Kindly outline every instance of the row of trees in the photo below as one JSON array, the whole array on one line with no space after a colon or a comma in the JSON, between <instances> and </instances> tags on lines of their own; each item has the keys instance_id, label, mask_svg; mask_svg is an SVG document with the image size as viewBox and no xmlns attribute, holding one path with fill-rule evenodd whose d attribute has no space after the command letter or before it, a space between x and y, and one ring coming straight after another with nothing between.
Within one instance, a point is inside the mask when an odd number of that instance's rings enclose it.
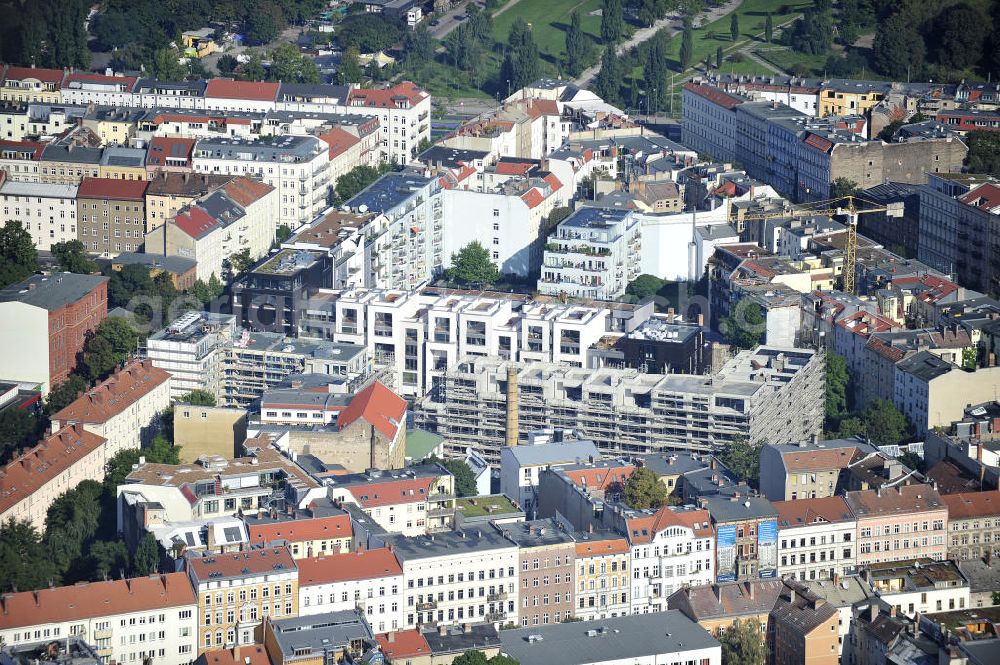
<instances>
[{"instance_id":1,"label":"row of trees","mask_svg":"<svg viewBox=\"0 0 1000 665\"><path fill-rule=\"evenodd\" d=\"M826 355L825 427L828 438L847 438L857 435L864 436L877 446L900 444L913 437L913 429L906 417L890 402L883 400L874 400L861 411L854 409L854 386L849 373L846 358L829 351Z\"/></svg>"}]
</instances>

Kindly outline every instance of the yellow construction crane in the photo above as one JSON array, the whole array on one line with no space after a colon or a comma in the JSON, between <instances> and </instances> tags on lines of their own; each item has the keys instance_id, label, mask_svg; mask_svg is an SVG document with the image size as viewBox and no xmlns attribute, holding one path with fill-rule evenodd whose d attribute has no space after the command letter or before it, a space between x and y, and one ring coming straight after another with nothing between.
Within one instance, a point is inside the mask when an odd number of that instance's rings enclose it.
<instances>
[{"instance_id":1,"label":"yellow construction crane","mask_svg":"<svg viewBox=\"0 0 1000 665\"><path fill-rule=\"evenodd\" d=\"M817 216L817 215L846 217L847 235L844 254L844 263L842 273L842 288L844 292L855 294L856 285L857 226L859 215L863 214L883 212L889 217L903 217L903 202L894 202L885 206L853 196L847 196L838 199L824 200L796 207L790 210L748 214L741 217L740 221L755 221L793 217ZM872 207L859 208L857 204L865 204Z\"/></svg>"}]
</instances>

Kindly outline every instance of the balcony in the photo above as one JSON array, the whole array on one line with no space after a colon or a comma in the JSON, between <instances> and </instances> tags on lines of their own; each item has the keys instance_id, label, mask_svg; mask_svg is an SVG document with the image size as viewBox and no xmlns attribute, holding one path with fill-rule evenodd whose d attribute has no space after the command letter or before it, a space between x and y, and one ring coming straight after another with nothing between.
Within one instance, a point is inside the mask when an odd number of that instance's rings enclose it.
<instances>
[{"instance_id":1,"label":"balcony","mask_svg":"<svg viewBox=\"0 0 1000 665\"><path fill-rule=\"evenodd\" d=\"M492 612L485 615L484 620L487 622L499 622L505 619L507 615L506 612L499 611L501 612Z\"/></svg>"},{"instance_id":2,"label":"balcony","mask_svg":"<svg viewBox=\"0 0 1000 665\"><path fill-rule=\"evenodd\" d=\"M493 593L488 595L487 600L488 602L492 602L503 601L507 599L507 592L499 592Z\"/></svg>"},{"instance_id":3,"label":"balcony","mask_svg":"<svg viewBox=\"0 0 1000 665\"><path fill-rule=\"evenodd\" d=\"M428 601L421 603L417 603L416 607L417 611L426 611L433 610L437 608L437 601Z\"/></svg>"}]
</instances>

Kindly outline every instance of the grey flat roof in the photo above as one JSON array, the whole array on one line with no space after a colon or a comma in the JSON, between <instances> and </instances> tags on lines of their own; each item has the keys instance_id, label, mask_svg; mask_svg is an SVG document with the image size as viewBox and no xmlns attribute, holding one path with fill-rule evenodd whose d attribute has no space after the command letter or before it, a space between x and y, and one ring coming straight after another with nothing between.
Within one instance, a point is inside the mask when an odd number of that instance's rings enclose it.
<instances>
[{"instance_id":1,"label":"grey flat roof","mask_svg":"<svg viewBox=\"0 0 1000 665\"><path fill-rule=\"evenodd\" d=\"M108 277L65 273L54 273L50 275L34 275L21 282L11 285L0 291L0 302L18 301L51 311L57 310L84 297L100 284L108 281Z\"/></svg>"},{"instance_id":2,"label":"grey flat roof","mask_svg":"<svg viewBox=\"0 0 1000 665\"><path fill-rule=\"evenodd\" d=\"M575 543L574 538L560 527L554 519L541 519L529 521L512 523L503 525L503 533L520 547L525 548Z\"/></svg>"},{"instance_id":3,"label":"grey flat roof","mask_svg":"<svg viewBox=\"0 0 1000 665\"><path fill-rule=\"evenodd\" d=\"M358 639L373 640L373 634L367 623L357 610L347 610L272 621L273 632L278 646L286 657L292 656L296 649L310 648L316 653L338 648Z\"/></svg>"},{"instance_id":4,"label":"grey flat roof","mask_svg":"<svg viewBox=\"0 0 1000 665\"><path fill-rule=\"evenodd\" d=\"M505 538L491 527L458 529L454 531L415 537L398 536L390 539L393 546L393 551L401 563L412 560L417 560L441 556L481 553L493 550L516 549L517 545Z\"/></svg>"},{"instance_id":5,"label":"grey flat roof","mask_svg":"<svg viewBox=\"0 0 1000 665\"><path fill-rule=\"evenodd\" d=\"M47 183L19 182L7 179L0 187L0 195L25 196L49 198L76 199L78 185Z\"/></svg>"},{"instance_id":6,"label":"grey flat roof","mask_svg":"<svg viewBox=\"0 0 1000 665\"><path fill-rule=\"evenodd\" d=\"M502 652L524 663L557 663L561 665L582 665L605 662L625 662L653 655L679 654L689 650L719 648L721 644L704 629L677 610L583 622L559 623L505 631L500 633Z\"/></svg>"},{"instance_id":7,"label":"grey flat roof","mask_svg":"<svg viewBox=\"0 0 1000 665\"><path fill-rule=\"evenodd\" d=\"M245 140L229 138L215 138L199 139L196 143L193 152L194 157L204 159L219 159L253 161L282 161L283 157L289 155L299 160L311 159L318 151L325 148L325 144L314 136L283 135L264 140Z\"/></svg>"},{"instance_id":8,"label":"grey flat roof","mask_svg":"<svg viewBox=\"0 0 1000 665\"><path fill-rule=\"evenodd\" d=\"M368 211L381 213L391 210L413 196L419 190L426 186L430 179L414 173L398 172L392 172L384 175L348 201L346 205L353 210L365 206Z\"/></svg>"},{"instance_id":9,"label":"grey flat roof","mask_svg":"<svg viewBox=\"0 0 1000 665\"><path fill-rule=\"evenodd\" d=\"M747 519L757 519L771 517L777 518L778 513L769 500L762 497L744 497L712 496L706 498L708 510L714 522L723 523Z\"/></svg>"},{"instance_id":10,"label":"grey flat roof","mask_svg":"<svg viewBox=\"0 0 1000 665\"><path fill-rule=\"evenodd\" d=\"M575 441L557 442L535 445L519 445L508 449L520 466L532 466L565 463L573 463L579 460L588 460L591 456L600 460L601 454L592 441L586 440L573 440Z\"/></svg>"},{"instance_id":11,"label":"grey flat roof","mask_svg":"<svg viewBox=\"0 0 1000 665\"><path fill-rule=\"evenodd\" d=\"M898 370L912 375L926 382L944 375L958 367L928 351L921 351L897 363Z\"/></svg>"},{"instance_id":12,"label":"grey flat roof","mask_svg":"<svg viewBox=\"0 0 1000 665\"><path fill-rule=\"evenodd\" d=\"M197 267L196 261L177 256L166 256L151 254L128 252L123 252L110 261L114 264L122 264L124 265L135 264L161 268L171 273L182 274Z\"/></svg>"},{"instance_id":13,"label":"grey flat roof","mask_svg":"<svg viewBox=\"0 0 1000 665\"><path fill-rule=\"evenodd\" d=\"M679 475L702 469L708 468L710 463L710 455L687 451L682 451L674 453L662 453L637 456L642 460L644 465L658 475Z\"/></svg>"}]
</instances>

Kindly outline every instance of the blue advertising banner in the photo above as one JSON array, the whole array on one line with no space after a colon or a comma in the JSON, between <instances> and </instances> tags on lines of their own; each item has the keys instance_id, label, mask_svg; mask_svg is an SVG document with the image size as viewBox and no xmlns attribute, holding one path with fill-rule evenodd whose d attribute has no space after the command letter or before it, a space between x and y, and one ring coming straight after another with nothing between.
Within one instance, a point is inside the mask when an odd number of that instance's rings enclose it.
<instances>
[{"instance_id":1,"label":"blue advertising banner","mask_svg":"<svg viewBox=\"0 0 1000 665\"><path fill-rule=\"evenodd\" d=\"M737 530L735 525L720 526L717 530L717 581L732 581L736 579L736 536Z\"/></svg>"},{"instance_id":2,"label":"blue advertising banner","mask_svg":"<svg viewBox=\"0 0 1000 665\"><path fill-rule=\"evenodd\" d=\"M777 524L776 520L769 520L758 524L758 545L759 577L766 578L776 577L777 571Z\"/></svg>"}]
</instances>

